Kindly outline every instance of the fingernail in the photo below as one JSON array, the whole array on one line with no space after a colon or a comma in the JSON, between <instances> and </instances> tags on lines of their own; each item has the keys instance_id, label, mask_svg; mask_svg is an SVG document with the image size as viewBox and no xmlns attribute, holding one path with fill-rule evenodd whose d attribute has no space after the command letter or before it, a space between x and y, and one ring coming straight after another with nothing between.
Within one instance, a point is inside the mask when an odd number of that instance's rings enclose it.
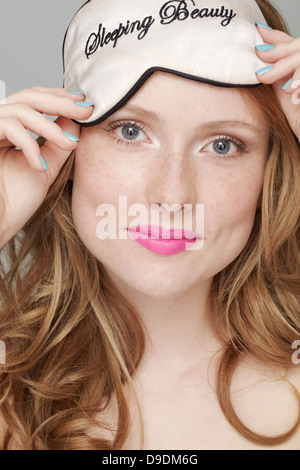
<instances>
[{"instance_id":1,"label":"fingernail","mask_svg":"<svg viewBox=\"0 0 300 470\"><path fill-rule=\"evenodd\" d=\"M275 45L269 44L262 44L264 45L260 45L256 46L256 49L261 52L270 51L274 49L275 47Z\"/></svg>"},{"instance_id":2,"label":"fingernail","mask_svg":"<svg viewBox=\"0 0 300 470\"><path fill-rule=\"evenodd\" d=\"M273 65L269 65L271 66L267 66L263 68L262 68L257 71L256 72L257 75L262 75L270 71L271 69L272 71Z\"/></svg>"},{"instance_id":3,"label":"fingernail","mask_svg":"<svg viewBox=\"0 0 300 470\"><path fill-rule=\"evenodd\" d=\"M292 82L292 78L289 80L283 85L282 90L286 90Z\"/></svg>"},{"instance_id":4,"label":"fingernail","mask_svg":"<svg viewBox=\"0 0 300 470\"><path fill-rule=\"evenodd\" d=\"M76 95L84 95L85 97L85 93L78 91L69 91L69 93Z\"/></svg>"},{"instance_id":5,"label":"fingernail","mask_svg":"<svg viewBox=\"0 0 300 470\"><path fill-rule=\"evenodd\" d=\"M48 166L46 162L42 156L40 156L40 159L43 165L44 170L49 170Z\"/></svg>"},{"instance_id":6,"label":"fingernail","mask_svg":"<svg viewBox=\"0 0 300 470\"><path fill-rule=\"evenodd\" d=\"M267 25L261 23L257 23L256 21L256 25L266 29L272 30L272 28Z\"/></svg>"},{"instance_id":7,"label":"fingernail","mask_svg":"<svg viewBox=\"0 0 300 470\"><path fill-rule=\"evenodd\" d=\"M68 132L64 131L64 133L68 138L74 142L78 142L81 140L72 134Z\"/></svg>"},{"instance_id":8,"label":"fingernail","mask_svg":"<svg viewBox=\"0 0 300 470\"><path fill-rule=\"evenodd\" d=\"M75 102L75 104L79 106L84 107L95 106L91 103L90 103L83 101L78 101L80 102Z\"/></svg>"}]
</instances>

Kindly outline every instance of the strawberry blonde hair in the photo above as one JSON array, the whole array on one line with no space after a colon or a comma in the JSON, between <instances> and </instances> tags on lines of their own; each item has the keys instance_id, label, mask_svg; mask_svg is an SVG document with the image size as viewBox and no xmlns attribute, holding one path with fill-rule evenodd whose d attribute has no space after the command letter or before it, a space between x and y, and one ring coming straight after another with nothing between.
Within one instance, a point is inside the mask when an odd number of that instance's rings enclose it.
<instances>
[{"instance_id":1,"label":"strawberry blonde hair","mask_svg":"<svg viewBox=\"0 0 300 470\"><path fill-rule=\"evenodd\" d=\"M6 343L6 364L0 365L0 410L6 427L1 444L2 449L50 450L95 449L121 449L128 435L130 424L129 408L124 394L124 383L132 385L132 377L140 362L145 348L144 331L137 313L110 282L101 263L84 246L74 228L71 206L72 194L72 182L69 178L74 160L73 152L50 189L42 205L18 234L6 244L2 252L0 287L0 339ZM215 390L222 410L230 424L243 436L255 444L272 446L287 441L299 427L300 414L292 428L282 435L270 436L261 435L246 426L238 416L232 404L230 392L232 377L242 358L250 356L261 363L286 369L293 367L291 359L291 344L300 336L299 313L299 242L300 172L299 145L287 122L272 87L264 85L240 91L252 110L263 114L270 135L269 156L264 182L261 207L257 211L251 235L244 249L235 260L214 278L211 293L213 313L208 319L223 345L223 354L218 367ZM268 22L272 28L288 31L277 10L266 0L256 0ZM104 420L104 412L114 396L117 400L118 418L115 430ZM112 439L97 437L89 431L96 428L101 432L111 430ZM291 385L297 397L300 409L299 392Z\"/></svg>"}]
</instances>

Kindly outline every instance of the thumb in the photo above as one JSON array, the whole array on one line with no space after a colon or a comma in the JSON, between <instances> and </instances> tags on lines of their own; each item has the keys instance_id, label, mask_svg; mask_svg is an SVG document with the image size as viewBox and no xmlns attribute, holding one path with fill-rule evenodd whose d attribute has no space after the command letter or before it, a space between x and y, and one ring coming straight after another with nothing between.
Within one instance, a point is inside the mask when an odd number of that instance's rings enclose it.
<instances>
[{"instance_id":1,"label":"thumb","mask_svg":"<svg viewBox=\"0 0 300 470\"><path fill-rule=\"evenodd\" d=\"M59 147L52 141L47 140L41 148L40 147L41 154L47 164L49 171L48 169L47 175L50 181L50 185L55 180L64 164L72 152L72 151L76 149L78 145L78 142L70 140L68 148L63 149ZM56 124L60 126L63 131L68 133L77 138L80 139L81 127L75 123L71 120L63 117L58 117L55 122Z\"/></svg>"}]
</instances>

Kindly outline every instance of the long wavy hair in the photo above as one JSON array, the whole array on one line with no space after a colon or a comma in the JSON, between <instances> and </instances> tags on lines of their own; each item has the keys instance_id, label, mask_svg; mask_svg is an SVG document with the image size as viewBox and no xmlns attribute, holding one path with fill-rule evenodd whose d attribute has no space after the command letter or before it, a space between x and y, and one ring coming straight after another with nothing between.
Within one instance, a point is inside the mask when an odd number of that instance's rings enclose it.
<instances>
[{"instance_id":1,"label":"long wavy hair","mask_svg":"<svg viewBox=\"0 0 300 470\"><path fill-rule=\"evenodd\" d=\"M0 289L0 339L6 343L6 364L0 365L0 409L5 425L1 448L34 450L81 449L113 450L122 448L130 429L130 414L124 391L124 384L133 386L132 378L143 356L145 345L144 329L138 315L108 278L102 265L82 243L74 227L71 208L72 182L69 178L74 162L73 152L48 192L42 205L23 228L2 250ZM214 330L224 346L217 372L215 389L222 410L227 419L240 434L255 444L272 446L287 441L299 427L300 415L292 429L282 435L270 436L260 435L245 425L238 416L232 404L230 388L233 374L242 358L249 355L262 363L286 369L292 368L290 344L300 336L299 313L299 248L300 166L298 141L290 128L271 87L263 85L259 87L241 91L243 97L252 108L264 113L270 136L269 155L264 182L261 207L257 211L251 235L241 254L225 269L215 276L211 291L213 313L209 319ZM257 0L270 26L285 31L289 31L277 10L266 0ZM104 419L105 411L114 398L117 405L117 422L114 427ZM143 440L143 433L141 424L141 448ZM112 438L103 437L109 431ZM300 404L299 394L293 389ZM90 432L98 428L99 433Z\"/></svg>"}]
</instances>

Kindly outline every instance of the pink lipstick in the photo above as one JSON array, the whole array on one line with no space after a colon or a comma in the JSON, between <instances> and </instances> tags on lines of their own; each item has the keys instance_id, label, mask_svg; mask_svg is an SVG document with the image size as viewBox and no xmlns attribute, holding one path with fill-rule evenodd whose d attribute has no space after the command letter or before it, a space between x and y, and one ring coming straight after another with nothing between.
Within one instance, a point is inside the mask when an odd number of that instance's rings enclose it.
<instances>
[{"instance_id":1,"label":"pink lipstick","mask_svg":"<svg viewBox=\"0 0 300 470\"><path fill-rule=\"evenodd\" d=\"M188 248L192 246L198 241L203 239L199 234L185 229L176 229L169 230L161 227L151 225L153 226L140 226L128 228L128 232L131 238L150 251L163 255L172 255L180 253L187 250Z\"/></svg>"}]
</instances>

